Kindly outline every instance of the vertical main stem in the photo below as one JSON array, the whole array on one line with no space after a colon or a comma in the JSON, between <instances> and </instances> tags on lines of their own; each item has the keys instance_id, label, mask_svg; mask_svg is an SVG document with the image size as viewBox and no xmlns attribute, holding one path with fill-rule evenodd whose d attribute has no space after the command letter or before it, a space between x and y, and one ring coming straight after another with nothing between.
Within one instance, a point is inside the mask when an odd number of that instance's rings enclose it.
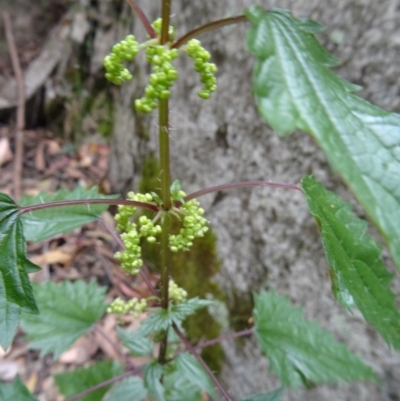
<instances>
[{"instance_id":1,"label":"vertical main stem","mask_svg":"<svg viewBox=\"0 0 400 401\"><path fill-rule=\"evenodd\" d=\"M168 42L169 40L169 32L170 18L171 0L162 0L162 11L161 15L162 19L162 24L161 33L160 44L164 44Z\"/></svg>"},{"instance_id":2,"label":"vertical main stem","mask_svg":"<svg viewBox=\"0 0 400 401\"><path fill-rule=\"evenodd\" d=\"M169 135L169 118L168 99L164 100L159 100L159 144L160 148L161 186L161 197L163 204L163 208L167 211L171 208L170 189L171 184L170 163Z\"/></svg>"},{"instance_id":3,"label":"vertical main stem","mask_svg":"<svg viewBox=\"0 0 400 401\"><path fill-rule=\"evenodd\" d=\"M170 163L169 134L169 108L168 99L159 101L159 140L160 152L161 182L161 196L164 210L167 211L171 209L171 205L170 188L171 184ZM164 309L168 309L169 301L169 291L170 259L169 239L171 224L169 216L165 215L162 223L161 246L161 264L160 268L161 274L161 304ZM171 0L162 0L162 22L160 44L165 45L169 40L169 32L170 14ZM158 359L161 364L165 363L168 343L167 341L168 333L166 333L161 343Z\"/></svg>"},{"instance_id":4,"label":"vertical main stem","mask_svg":"<svg viewBox=\"0 0 400 401\"><path fill-rule=\"evenodd\" d=\"M159 137L160 155L161 177L161 196L164 210L168 211L171 207L170 190L171 181L170 170L169 145L168 112L168 100L161 100L159 104ZM171 221L168 215L164 215L162 223L161 240L161 264L160 268L161 274L161 304L164 309L168 309L169 301L169 290L170 260L169 237ZM159 356L158 358L160 363L165 363L167 347L167 332L160 346Z\"/></svg>"}]
</instances>

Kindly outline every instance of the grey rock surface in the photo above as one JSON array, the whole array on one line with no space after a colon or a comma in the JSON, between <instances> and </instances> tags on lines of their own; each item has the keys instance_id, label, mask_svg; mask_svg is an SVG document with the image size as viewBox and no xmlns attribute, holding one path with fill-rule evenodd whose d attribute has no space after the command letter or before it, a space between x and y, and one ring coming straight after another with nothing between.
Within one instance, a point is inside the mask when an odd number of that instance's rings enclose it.
<instances>
[{"instance_id":1,"label":"grey rock surface","mask_svg":"<svg viewBox=\"0 0 400 401\"><path fill-rule=\"evenodd\" d=\"M389 349L374 329L368 326L356 310L352 316L335 302L331 293L328 269L315 224L300 193L281 189L256 188L230 191L221 196L209 195L201 200L218 239L218 250L223 269L217 279L228 296L234 293L245 298L250 291L273 288L279 293L288 295L294 304L304 307L306 316L317 321L371 365L382 379L382 383L357 383L318 387L310 391L286 392L284 401L392 401L400 399L400 356ZM327 164L325 157L308 134L299 133L280 138L270 130L257 114L250 87L253 58L245 49L246 25L231 26L200 38L204 46L210 50L218 67L218 90L207 103L199 99L196 94L200 87L197 75L192 73L189 60L182 56L178 62L181 75L171 100L171 153L173 178L179 178L186 193L218 184L244 180L269 180L296 183L306 174L313 174L328 187L355 204L354 199ZM266 8L275 7L288 8L298 17L311 17L329 28L318 38L343 63L336 71L346 79L365 88L359 95L388 110L400 111L400 2L392 0L323 1L309 0L259 1ZM146 69L142 60L134 66L138 78L122 88L116 103L115 131L111 177L119 190L131 189L139 180L141 162L148 152L157 152L157 125L155 116L143 118L132 112L132 99L141 96ZM268 363L253 340L247 340L244 347L237 347L232 343L224 344L226 356L222 377L229 391L235 398L276 388L279 384L275 376L268 372ZM173 21L180 34L211 20L241 13L243 8L253 3L249 0L174 0L173 5ZM147 2L146 11L152 18L157 18L159 2ZM129 30L125 18L115 32L119 40ZM137 21L130 26L139 38L145 38ZM400 282L397 276L393 285L395 292L400 294ZM385 250L384 257L390 269L395 270ZM138 134L147 127L146 138ZM363 212L356 206L357 213Z\"/></svg>"}]
</instances>

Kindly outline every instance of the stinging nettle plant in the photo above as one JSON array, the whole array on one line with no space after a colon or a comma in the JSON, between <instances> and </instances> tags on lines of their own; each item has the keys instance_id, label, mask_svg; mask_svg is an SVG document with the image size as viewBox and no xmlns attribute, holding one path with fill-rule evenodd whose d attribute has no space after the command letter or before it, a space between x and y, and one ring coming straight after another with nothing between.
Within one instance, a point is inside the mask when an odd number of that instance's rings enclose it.
<instances>
[{"instance_id":1,"label":"stinging nettle plant","mask_svg":"<svg viewBox=\"0 0 400 401\"><path fill-rule=\"evenodd\" d=\"M315 322L307 321L298 307L292 306L287 298L271 290L254 294L253 328L194 346L186 336L181 324L198 309L209 306L212 301L188 297L185 289L178 286L171 275L171 253L187 251L209 228L198 198L209 193L237 188L267 186L302 192L317 223L330 269L333 295L349 311L356 305L368 323L372 323L389 345L400 351L400 314L389 286L392 278L380 258L381 248L366 234L367 224L352 214L351 206L326 189L312 176L304 177L300 184L260 181L230 183L209 188L187 195L181 188L179 180L171 179L169 153L169 107L170 89L179 76L172 62L185 53L193 60L194 69L203 85L198 95L206 101L216 89L217 66L210 61L210 54L196 37L229 24L248 23L247 48L256 57L252 86L259 113L278 134L288 134L298 129L312 135L324 151L332 167L341 174L387 242L396 265L400 268L400 115L386 112L356 96L357 87L336 76L330 69L338 63L316 40L315 35L323 29L318 23L307 19L296 19L289 11L278 9L267 11L258 6L251 7L241 16L216 21L198 28L177 39L170 21L171 0L162 0L161 18L151 24L135 0L127 0L148 33L148 40L139 44L133 34L114 46L104 61L107 79L118 86L133 78L126 64L143 50L152 69L143 97L134 101L137 112L147 113L159 109L159 139L160 187L149 193L129 193L126 200L100 195L96 189L77 188L70 192L63 190L54 195L25 196L17 203L6 194L0 194L0 345L8 349L20 321L32 348L57 357L90 329L101 330L96 324L106 312L121 315L146 312L147 316L135 333L117 327L119 339L131 355L152 357L148 363L137 367L120 349L125 366L115 361L104 361L85 368L57 375L55 381L67 400L182 400L224 399L228 401L238 399L225 389L199 354L201 348L229 338L254 335L269 361L270 368L280 379L281 387L268 393L248 396L241 401L280 400L285 387L356 380L378 380L377 374ZM152 294L148 299L116 299L105 306L105 289L92 282L31 283L28 274L40 269L26 258L25 241L41 241L57 234L65 233L99 217L108 205L119 205L115 217L120 251L115 254L126 274L142 276ZM147 276L141 257L143 240L160 253L159 284L155 287ZM0 399L36 400L17 377L12 384L0 384Z\"/></svg>"}]
</instances>

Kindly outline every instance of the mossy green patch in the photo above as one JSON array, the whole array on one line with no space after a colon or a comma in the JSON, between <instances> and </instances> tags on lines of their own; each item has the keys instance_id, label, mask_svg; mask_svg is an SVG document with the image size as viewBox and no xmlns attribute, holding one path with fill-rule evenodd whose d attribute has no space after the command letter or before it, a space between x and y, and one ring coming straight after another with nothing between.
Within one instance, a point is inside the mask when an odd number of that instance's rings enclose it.
<instances>
[{"instance_id":1,"label":"mossy green patch","mask_svg":"<svg viewBox=\"0 0 400 401\"><path fill-rule=\"evenodd\" d=\"M229 326L234 332L238 332L252 327L253 323L252 319L254 303L252 297L250 293L245 293L232 291L230 295L229 310ZM240 346L246 338L240 337L236 339L236 345Z\"/></svg>"},{"instance_id":2,"label":"mossy green patch","mask_svg":"<svg viewBox=\"0 0 400 401\"><path fill-rule=\"evenodd\" d=\"M154 192L160 195L160 168L158 160L152 155L150 155L143 161L141 173L142 178L139 184L139 188L138 189L140 193L147 193Z\"/></svg>"}]
</instances>

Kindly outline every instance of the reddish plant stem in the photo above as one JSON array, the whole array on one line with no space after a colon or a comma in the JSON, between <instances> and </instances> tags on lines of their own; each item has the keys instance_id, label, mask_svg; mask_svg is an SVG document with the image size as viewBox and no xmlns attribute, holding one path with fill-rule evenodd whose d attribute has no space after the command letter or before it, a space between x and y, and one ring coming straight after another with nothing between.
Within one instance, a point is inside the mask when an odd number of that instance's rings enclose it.
<instances>
[{"instance_id":1,"label":"reddish plant stem","mask_svg":"<svg viewBox=\"0 0 400 401\"><path fill-rule=\"evenodd\" d=\"M13 68L18 88L18 97L17 116L15 142L16 142L15 149L15 154L13 178L14 184L14 195L15 199L20 199L22 194L22 185L21 181L23 161L24 141L25 117L25 91L24 80L13 33L10 15L8 12L4 11L2 14L7 42L9 49Z\"/></svg>"},{"instance_id":2,"label":"reddish plant stem","mask_svg":"<svg viewBox=\"0 0 400 401\"><path fill-rule=\"evenodd\" d=\"M120 237L116 231L116 230L112 228L108 222L103 218L101 217L99 220L104 227L111 235L117 244L119 249L122 250L124 249L124 244Z\"/></svg>"},{"instance_id":3,"label":"reddish plant stem","mask_svg":"<svg viewBox=\"0 0 400 401\"><path fill-rule=\"evenodd\" d=\"M79 205L85 205L89 206L92 204L120 205L122 205L145 208L154 212L158 212L159 208L155 205L141 202L126 200L119 199L115 200L111 199L82 199L80 200L70 200L50 202L29 206L21 207L20 206L19 211L20 215L31 212L35 211L49 208L70 206Z\"/></svg>"},{"instance_id":4,"label":"reddish plant stem","mask_svg":"<svg viewBox=\"0 0 400 401\"><path fill-rule=\"evenodd\" d=\"M139 5L135 0L126 0L138 17L141 21L146 31L151 38L155 38L156 34L149 20Z\"/></svg>"},{"instance_id":5,"label":"reddish plant stem","mask_svg":"<svg viewBox=\"0 0 400 401\"><path fill-rule=\"evenodd\" d=\"M156 289L152 284L147 274L147 273L143 266L140 270L140 274L142 278L145 282L152 294L158 297L160 296L159 292Z\"/></svg>"},{"instance_id":6,"label":"reddish plant stem","mask_svg":"<svg viewBox=\"0 0 400 401\"><path fill-rule=\"evenodd\" d=\"M193 30L187 33L183 36L174 42L171 48L179 48L186 43L191 39L199 36L200 35L222 27L243 22L248 22L248 19L243 15L241 16L231 17L208 23Z\"/></svg>"},{"instance_id":7,"label":"reddish plant stem","mask_svg":"<svg viewBox=\"0 0 400 401\"><path fill-rule=\"evenodd\" d=\"M173 328L185 346L191 353L207 373L218 389L226 401L234 401L216 377L208 366L201 357L196 351L194 347L174 322L173 324Z\"/></svg>"},{"instance_id":8,"label":"reddish plant stem","mask_svg":"<svg viewBox=\"0 0 400 401\"><path fill-rule=\"evenodd\" d=\"M254 330L255 329L251 328L249 329L243 330L239 332L232 333L224 335L214 339L202 342L193 347L193 349L197 351L207 347L212 346L218 344L223 341L225 341L236 338L253 335L254 334Z\"/></svg>"},{"instance_id":9,"label":"reddish plant stem","mask_svg":"<svg viewBox=\"0 0 400 401\"><path fill-rule=\"evenodd\" d=\"M123 250L125 248L124 244L120 237L117 233L105 220L106 219L101 218L100 221L106 229L113 237L116 242L117 242L119 250ZM151 282L148 276L146 269L143 267L141 267L140 272L141 277L148 287L152 294L158 297L160 296L159 292L156 289Z\"/></svg>"},{"instance_id":10,"label":"reddish plant stem","mask_svg":"<svg viewBox=\"0 0 400 401\"><path fill-rule=\"evenodd\" d=\"M297 190L303 192L300 186L296 184L268 181L245 181L243 182L239 182L219 185L194 192L186 196L184 199L186 201L206 195L215 192L232 189L248 187L254 187L258 186L265 187L274 187Z\"/></svg>"},{"instance_id":11,"label":"reddish plant stem","mask_svg":"<svg viewBox=\"0 0 400 401\"><path fill-rule=\"evenodd\" d=\"M123 373L110 379L89 388L85 390L70 397L66 397L64 401L74 401L78 400L91 393L106 386L111 385L128 377L135 375L139 373L143 367L144 366L141 366Z\"/></svg>"}]
</instances>

